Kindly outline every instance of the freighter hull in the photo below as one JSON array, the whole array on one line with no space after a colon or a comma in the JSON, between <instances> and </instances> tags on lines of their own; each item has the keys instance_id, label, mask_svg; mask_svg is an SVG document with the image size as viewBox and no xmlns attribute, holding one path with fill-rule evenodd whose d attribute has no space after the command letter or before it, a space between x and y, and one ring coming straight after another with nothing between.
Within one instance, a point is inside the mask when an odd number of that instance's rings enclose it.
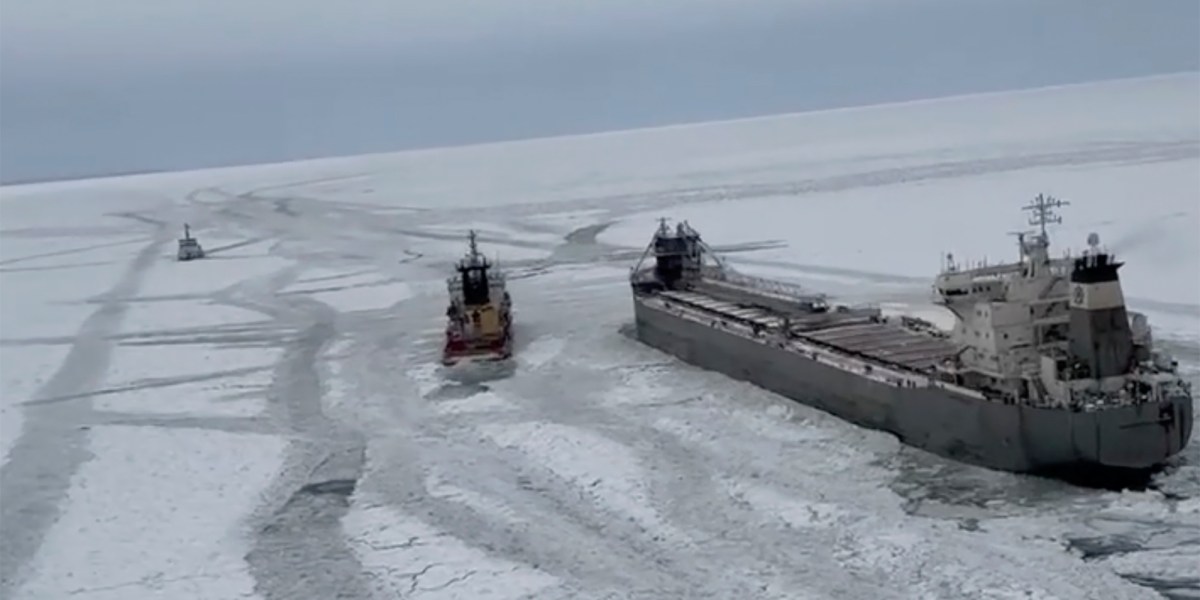
<instances>
[{"instance_id":1,"label":"freighter hull","mask_svg":"<svg viewBox=\"0 0 1200 600\"><path fill-rule=\"evenodd\" d=\"M906 444L953 459L1005 471L1028 472L1094 467L1145 468L1154 466L1183 449L1191 434L1193 404L1187 396L1163 402L1084 412L1002 403L959 392L949 386L909 386L865 376L848 363L820 360L778 346L778 342L708 323L672 310L668 305L635 294L636 335L640 341L699 367L720 372L863 426L893 433Z\"/></svg>"}]
</instances>

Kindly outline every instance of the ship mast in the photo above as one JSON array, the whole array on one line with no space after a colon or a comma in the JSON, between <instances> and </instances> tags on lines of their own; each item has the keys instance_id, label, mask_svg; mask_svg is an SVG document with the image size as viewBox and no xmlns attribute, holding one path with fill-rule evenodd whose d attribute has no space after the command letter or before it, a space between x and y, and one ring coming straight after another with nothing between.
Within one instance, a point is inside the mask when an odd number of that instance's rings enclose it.
<instances>
[{"instance_id":1,"label":"ship mast","mask_svg":"<svg viewBox=\"0 0 1200 600\"><path fill-rule=\"evenodd\" d=\"M468 233L469 245L469 250L456 266L458 273L457 279L461 288L462 301L466 304L472 306L487 304L490 299L491 285L489 271L490 265L486 256L479 252L477 244L477 233L472 229Z\"/></svg>"},{"instance_id":2,"label":"ship mast","mask_svg":"<svg viewBox=\"0 0 1200 600\"><path fill-rule=\"evenodd\" d=\"M1027 258L1027 276L1037 276L1043 266L1049 263L1049 238L1047 230L1047 224L1062 224L1062 218L1053 210L1071 203L1043 194L1039 194L1027 205L1021 208L1031 212L1028 224L1039 229L1032 242L1027 242L1024 234L1017 234L1023 261Z\"/></svg>"},{"instance_id":3,"label":"ship mast","mask_svg":"<svg viewBox=\"0 0 1200 600\"><path fill-rule=\"evenodd\" d=\"M465 256L460 262L459 270L476 269L486 271L490 265L485 255L481 254L478 249L477 242L477 232L473 229L468 232L469 244L469 249Z\"/></svg>"},{"instance_id":4,"label":"ship mast","mask_svg":"<svg viewBox=\"0 0 1200 600\"><path fill-rule=\"evenodd\" d=\"M1071 204L1070 203L1047 195L1038 194L1030 204L1022 208L1032 213L1029 219L1029 225L1039 227L1042 243L1048 246L1049 240L1046 225L1051 224L1062 224L1062 218L1054 212L1054 209Z\"/></svg>"}]
</instances>

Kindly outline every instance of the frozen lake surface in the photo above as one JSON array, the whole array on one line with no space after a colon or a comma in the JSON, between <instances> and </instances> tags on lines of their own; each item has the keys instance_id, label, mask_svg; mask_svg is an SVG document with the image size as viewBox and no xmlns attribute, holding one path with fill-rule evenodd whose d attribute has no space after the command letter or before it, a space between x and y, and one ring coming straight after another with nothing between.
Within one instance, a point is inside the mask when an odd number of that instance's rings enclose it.
<instances>
[{"instance_id":1,"label":"frozen lake surface","mask_svg":"<svg viewBox=\"0 0 1200 600\"><path fill-rule=\"evenodd\" d=\"M1200 162L1200 78L1182 75L700 125L299 163L3 188L0 252L0 453L1 596L23 599L572 598L1200 598L1200 445L1194 444L1144 491L1105 491L953 464L739 382L686 366L621 334L633 318L626 277L661 216L689 220L739 269L798 282L841 298L885 303L889 310L928 312L928 290L942 255L1009 261L1025 217L1018 208L1039 192L1071 201L1052 237L1056 249L1080 248L1093 230L1127 263L1122 273L1131 308L1147 313L1156 335L1194 376L1200 372L1200 212L1195 195ZM487 379L455 377L437 368L449 267L464 251L467 227L478 229L482 248L509 270L519 329L515 370ZM208 260L176 263L173 247L185 221L209 252Z\"/></svg>"}]
</instances>

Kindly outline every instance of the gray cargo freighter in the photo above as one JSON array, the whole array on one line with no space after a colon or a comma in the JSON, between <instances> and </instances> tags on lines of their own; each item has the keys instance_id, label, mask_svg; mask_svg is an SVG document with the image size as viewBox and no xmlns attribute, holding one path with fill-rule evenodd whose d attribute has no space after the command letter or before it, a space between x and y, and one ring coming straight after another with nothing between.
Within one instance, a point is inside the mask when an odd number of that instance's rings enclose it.
<instances>
[{"instance_id":1,"label":"gray cargo freighter","mask_svg":"<svg viewBox=\"0 0 1200 600\"><path fill-rule=\"evenodd\" d=\"M641 260L631 273L637 339L694 365L740 379L863 426L890 432L906 444L960 461L1006 471L1025 472L1144 469L1159 465L1188 445L1193 424L1192 388L1176 372L1176 363L1155 347L1144 315L1126 311L1118 274L1119 262L1090 235L1089 250L1077 257L1050 258L1046 224L1062 222L1052 210L1066 203L1041 195L1027 207L1039 232L1018 235L1019 262L964 269L949 256L934 284L934 300L955 315L954 329L948 332L912 317L884 317L878 307L833 306L824 297L784 283L741 274L725 265L686 222L669 229L664 219Z\"/></svg>"}]
</instances>

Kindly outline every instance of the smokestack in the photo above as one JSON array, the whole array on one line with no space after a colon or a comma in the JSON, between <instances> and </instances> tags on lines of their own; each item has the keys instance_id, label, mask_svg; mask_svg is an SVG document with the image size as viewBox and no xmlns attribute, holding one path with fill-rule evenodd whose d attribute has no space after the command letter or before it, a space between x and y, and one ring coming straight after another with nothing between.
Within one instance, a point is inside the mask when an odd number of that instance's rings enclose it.
<instances>
[{"instance_id":1,"label":"smokestack","mask_svg":"<svg viewBox=\"0 0 1200 600\"><path fill-rule=\"evenodd\" d=\"M1133 356L1133 341L1118 272L1123 263L1117 262L1110 254L1096 249L1099 240L1093 234L1088 240L1093 249L1082 257L1075 259L1070 279L1069 351L1074 363L1083 369L1076 376L1094 378L1103 378L1122 375L1130 372Z\"/></svg>"}]
</instances>

